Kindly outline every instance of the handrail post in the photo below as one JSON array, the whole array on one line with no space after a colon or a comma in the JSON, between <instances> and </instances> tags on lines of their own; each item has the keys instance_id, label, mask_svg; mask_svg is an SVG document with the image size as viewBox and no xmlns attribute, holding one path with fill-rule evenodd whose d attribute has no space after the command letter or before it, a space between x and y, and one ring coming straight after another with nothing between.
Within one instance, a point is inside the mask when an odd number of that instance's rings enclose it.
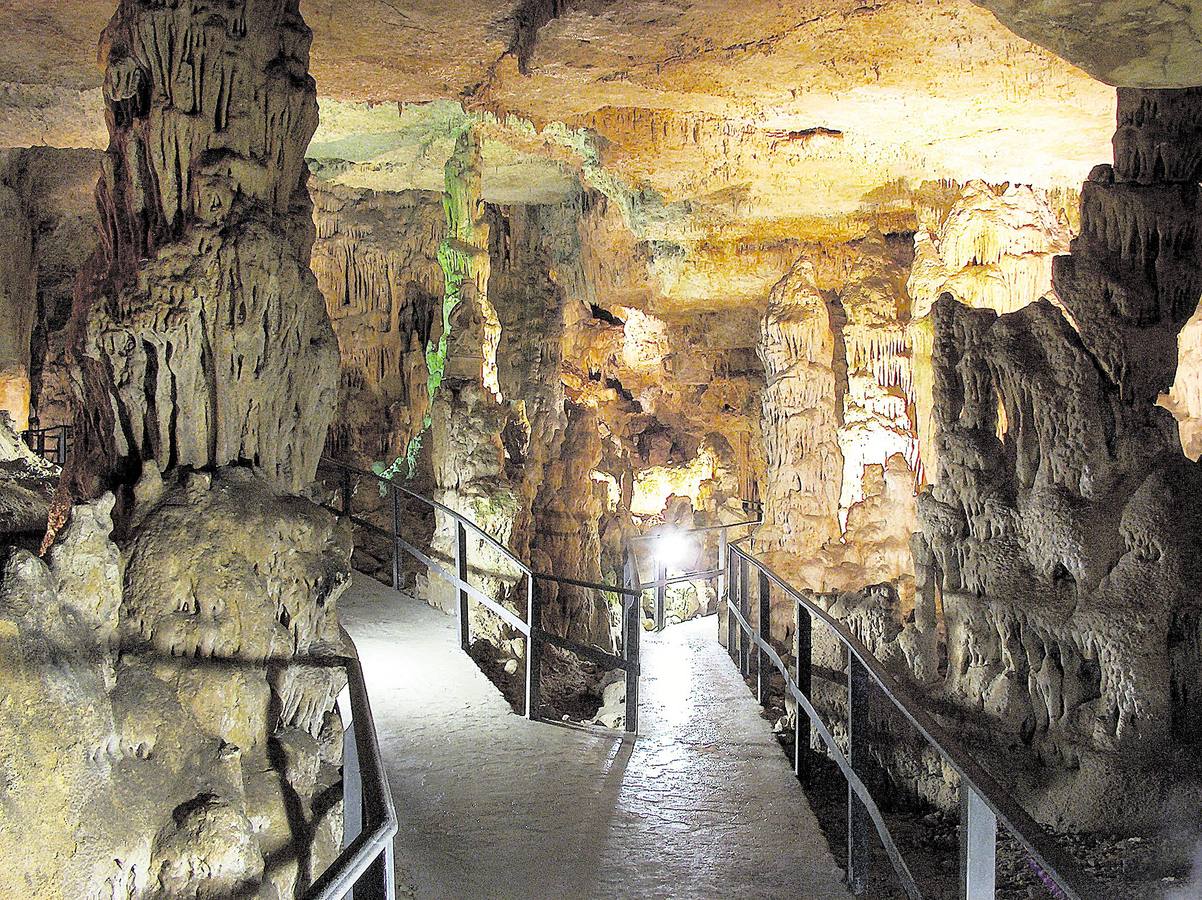
<instances>
[{"instance_id":1,"label":"handrail post","mask_svg":"<svg viewBox=\"0 0 1202 900\"><path fill-rule=\"evenodd\" d=\"M468 611L468 594L464 587L468 581L467 537L466 530L462 522L456 519L455 526L454 561L457 581L456 588L457 601L456 605L459 639L461 647L465 652L470 650L470 627Z\"/></svg>"},{"instance_id":2,"label":"handrail post","mask_svg":"<svg viewBox=\"0 0 1202 900\"><path fill-rule=\"evenodd\" d=\"M960 842L961 900L994 900L996 883L996 854L997 820L996 815L971 785L962 780L960 789L961 813L961 838Z\"/></svg>"},{"instance_id":3,"label":"handrail post","mask_svg":"<svg viewBox=\"0 0 1202 900\"><path fill-rule=\"evenodd\" d=\"M395 486L390 485L390 490L392 502L392 564L392 577L393 589L399 591L401 587L401 556L400 545L401 519L400 494Z\"/></svg>"},{"instance_id":4,"label":"handrail post","mask_svg":"<svg viewBox=\"0 0 1202 900\"><path fill-rule=\"evenodd\" d=\"M736 621L732 611L736 599L734 595L737 589L734 575L736 555L733 548L728 547L725 563L727 568L726 585L726 595L721 599L726 605L727 633L727 650L731 660L737 664L737 640Z\"/></svg>"},{"instance_id":5,"label":"handrail post","mask_svg":"<svg viewBox=\"0 0 1202 900\"><path fill-rule=\"evenodd\" d=\"M717 580L717 592L720 603L724 600L729 582L728 549L728 528L724 525L719 532L719 544L717 568L719 572Z\"/></svg>"},{"instance_id":6,"label":"handrail post","mask_svg":"<svg viewBox=\"0 0 1202 900\"><path fill-rule=\"evenodd\" d=\"M758 620L757 627L760 639L766 643L770 641L770 614L771 584L767 573L760 568L759 573ZM765 656L762 650L757 647L756 652L756 683L757 699L761 706L768 706L768 694L769 668L765 664Z\"/></svg>"},{"instance_id":7,"label":"handrail post","mask_svg":"<svg viewBox=\"0 0 1202 900\"><path fill-rule=\"evenodd\" d=\"M809 700L812 695L812 620L809 610L799 601L795 601L795 651L798 689ZM797 778L804 783L810 779L811 761L809 750L811 727L808 715L798 702L795 718L794 731L795 746L794 755L794 768Z\"/></svg>"},{"instance_id":8,"label":"handrail post","mask_svg":"<svg viewBox=\"0 0 1202 900\"><path fill-rule=\"evenodd\" d=\"M745 556L741 556L739 562L739 608L745 620L750 620L749 581L749 562ZM742 634L740 629L739 656L739 664L741 675L746 679L750 673L750 654L751 634Z\"/></svg>"},{"instance_id":9,"label":"handrail post","mask_svg":"<svg viewBox=\"0 0 1202 900\"><path fill-rule=\"evenodd\" d=\"M666 612L667 566L663 560L657 561L656 578L655 625L656 632L662 632L665 627Z\"/></svg>"},{"instance_id":10,"label":"handrail post","mask_svg":"<svg viewBox=\"0 0 1202 900\"><path fill-rule=\"evenodd\" d=\"M625 728L628 733L635 734L638 728L641 625L641 612L642 598L640 593L622 595L624 624L623 645L623 655L628 664L625 673L626 701ZM633 560L628 551L625 566L625 587L629 590L637 590Z\"/></svg>"},{"instance_id":11,"label":"handrail post","mask_svg":"<svg viewBox=\"0 0 1202 900\"><path fill-rule=\"evenodd\" d=\"M847 652L848 662L848 762L853 772L863 781L868 755L868 723L870 678L866 668L849 648ZM848 849L847 874L849 887L854 895L864 894L869 884L869 830L872 826L865 804L848 784Z\"/></svg>"},{"instance_id":12,"label":"handrail post","mask_svg":"<svg viewBox=\"0 0 1202 900\"><path fill-rule=\"evenodd\" d=\"M534 586L533 576L527 576L527 621L529 632L527 639L526 680L526 717L531 720L538 720L538 715L541 678L541 643L539 637L541 625L541 610Z\"/></svg>"},{"instance_id":13,"label":"handrail post","mask_svg":"<svg viewBox=\"0 0 1202 900\"><path fill-rule=\"evenodd\" d=\"M349 467L342 466L342 515L349 517L351 513L352 483L352 473Z\"/></svg>"}]
</instances>

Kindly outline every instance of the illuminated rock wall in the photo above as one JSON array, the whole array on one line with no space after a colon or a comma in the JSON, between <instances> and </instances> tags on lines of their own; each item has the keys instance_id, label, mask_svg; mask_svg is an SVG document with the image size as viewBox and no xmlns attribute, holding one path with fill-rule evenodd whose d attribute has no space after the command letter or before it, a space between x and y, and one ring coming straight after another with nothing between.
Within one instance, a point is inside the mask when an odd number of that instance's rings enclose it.
<instances>
[{"instance_id":1,"label":"illuminated rock wall","mask_svg":"<svg viewBox=\"0 0 1202 900\"><path fill-rule=\"evenodd\" d=\"M923 538L933 552L932 575L939 587L947 631L946 696L981 719L996 744L999 728L1015 743L1074 776L1047 780L1037 793L1041 816L1095 824L1140 814L1148 795L1134 786L1172 775L1164 761L1173 741L1196 733L1195 706L1202 664L1197 653L1198 604L1188 587L1198 581L1202 478L1182 455L1172 417L1155 402L1174 380L1178 332L1193 312L1202 288L1202 247L1199 243L1198 93L1120 90L1115 165L1096 167L1081 193L1081 234L1054 266L1055 290L1068 315L1045 300L1006 315L971 309L945 295L934 307L935 414L939 464L933 487L919 504Z\"/></svg>"},{"instance_id":2,"label":"illuminated rock wall","mask_svg":"<svg viewBox=\"0 0 1202 900\"><path fill-rule=\"evenodd\" d=\"M33 253L33 236L28 216L20 195L10 186L0 180L0 245L5 248L0 267L0 410L6 412L19 431L28 427L30 404L30 348L36 312L36 265Z\"/></svg>"},{"instance_id":3,"label":"illuminated rock wall","mask_svg":"<svg viewBox=\"0 0 1202 900\"><path fill-rule=\"evenodd\" d=\"M411 441L421 433L430 402L425 354L442 301L445 280L437 258L446 227L440 195L431 192L375 193L311 181L316 232L311 262L339 343L342 373L336 416L330 430L328 446L337 455L348 457L367 467L378 460L387 463L404 456Z\"/></svg>"},{"instance_id":4,"label":"illuminated rock wall","mask_svg":"<svg viewBox=\"0 0 1202 900\"><path fill-rule=\"evenodd\" d=\"M767 474L763 497L765 522L760 534L767 547L799 555L811 553L839 537L839 496L843 463L838 442L846 383L846 364L837 337L842 312L825 298L816 286L813 266L802 261L773 290L761 331L760 354L768 381L762 399L764 415L763 429Z\"/></svg>"}]
</instances>

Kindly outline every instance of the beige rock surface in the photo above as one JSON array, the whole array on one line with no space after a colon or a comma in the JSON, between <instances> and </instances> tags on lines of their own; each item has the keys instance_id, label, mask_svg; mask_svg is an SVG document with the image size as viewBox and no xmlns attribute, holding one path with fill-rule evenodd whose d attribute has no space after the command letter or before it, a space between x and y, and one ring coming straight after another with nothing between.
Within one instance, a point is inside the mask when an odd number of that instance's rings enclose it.
<instances>
[{"instance_id":1,"label":"beige rock surface","mask_svg":"<svg viewBox=\"0 0 1202 900\"><path fill-rule=\"evenodd\" d=\"M1196 87L1202 58L1202 12L1193 3L1178 3L1161 0L1035 0L973 0L994 12L1000 21L1020 35L1060 55L1106 83L1121 86L1152 88Z\"/></svg>"},{"instance_id":2,"label":"beige rock surface","mask_svg":"<svg viewBox=\"0 0 1202 900\"><path fill-rule=\"evenodd\" d=\"M6 774L0 821L0 847L9 863L0 877L4 896L160 898L253 892L268 881L289 896L329 863L336 848L317 836L340 825L341 805L326 794L338 790L340 758L328 752L334 700L346 677L328 658L340 651L335 613L336 599L349 582L349 538L330 515L297 498L282 496L242 469L171 482L139 512L144 528L121 550L110 538L113 495L77 507L44 562L21 549L5 548L0 576L0 676L6 700L0 707L0 761ZM256 583L236 583L233 572L248 578L257 563Z\"/></svg>"}]
</instances>

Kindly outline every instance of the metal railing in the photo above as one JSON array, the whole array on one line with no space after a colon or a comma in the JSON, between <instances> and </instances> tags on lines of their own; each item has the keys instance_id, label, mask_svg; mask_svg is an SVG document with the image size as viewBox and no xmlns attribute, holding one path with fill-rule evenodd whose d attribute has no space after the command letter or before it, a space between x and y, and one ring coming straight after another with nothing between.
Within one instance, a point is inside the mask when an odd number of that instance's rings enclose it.
<instances>
[{"instance_id":1,"label":"metal railing","mask_svg":"<svg viewBox=\"0 0 1202 900\"><path fill-rule=\"evenodd\" d=\"M754 511L754 517L739 521L655 532L640 536L634 540L647 542L661 540L672 535L703 535L715 531L719 532L719 543L714 567L672 575L667 561L653 551L655 558L655 576L654 581L641 585L642 589L655 588L655 595L653 617L655 631L662 632L666 626L666 608L667 588L672 585L682 583L716 581L719 603L725 592L725 561L730 530L741 528L753 529L763 523L763 508L760 502L742 499L744 511Z\"/></svg>"},{"instance_id":2,"label":"metal railing","mask_svg":"<svg viewBox=\"0 0 1202 900\"><path fill-rule=\"evenodd\" d=\"M32 451L42 458L61 466L65 465L73 443L73 427L68 425L59 425L45 428L31 428L22 432L22 438Z\"/></svg>"},{"instance_id":3,"label":"metal railing","mask_svg":"<svg viewBox=\"0 0 1202 900\"><path fill-rule=\"evenodd\" d=\"M930 714L904 684L892 676L847 626L735 542L726 546L727 649L745 679L754 675L756 696L762 705L768 703L769 662L783 677L786 691L796 701L794 770L801 781L808 777L811 724L848 782L848 840L847 883L857 895L868 889L870 825L874 827L905 894L913 900L923 897L864 781L869 759L869 705L874 686L960 777L961 809L961 897L967 900L993 900L996 894L996 845L999 822L1017 842L1051 894L1064 900L1093 900L1104 896L1078 866ZM817 618L840 642L847 658L847 751L839 746L812 703L813 621ZM773 587L792 598L794 609L796 671L793 675L767 638ZM757 624L751 625L749 579L753 567L759 580Z\"/></svg>"},{"instance_id":4,"label":"metal railing","mask_svg":"<svg viewBox=\"0 0 1202 900\"><path fill-rule=\"evenodd\" d=\"M623 586L604 584L536 572L480 526L458 512L383 476L329 458L321 460L321 468L338 473L340 488L340 507L326 506L355 525L384 537L392 543L392 587L400 591L402 579L402 552L407 554L455 588L457 629L460 646L466 652L470 652L469 600L474 600L525 638L525 715L532 720L540 719L540 681L542 649L546 644L578 656L608 670L620 670L624 672L626 691L625 731L634 735L638 727L638 692L641 621L640 600L643 586L639 583L631 553L625 553ZM621 656L547 631L541 627L541 597L534 584L541 582L574 587L617 596L621 602ZM525 620L469 582L468 533L474 534L512 566L519 580L525 579ZM450 569L402 536L402 502L405 498L416 501L453 522L454 536ZM391 527L387 529L353 513L354 478L368 479L386 493L391 510Z\"/></svg>"},{"instance_id":5,"label":"metal railing","mask_svg":"<svg viewBox=\"0 0 1202 900\"><path fill-rule=\"evenodd\" d=\"M357 657L338 657L337 663L345 667L349 683L336 702L343 725L343 780L344 826L343 849L331 865L320 875L303 895L306 900L338 900L353 896L357 900L395 900L395 874L393 864L393 840L398 830L398 822L385 769L380 753L378 740L361 666ZM344 640L351 641L344 631Z\"/></svg>"}]
</instances>

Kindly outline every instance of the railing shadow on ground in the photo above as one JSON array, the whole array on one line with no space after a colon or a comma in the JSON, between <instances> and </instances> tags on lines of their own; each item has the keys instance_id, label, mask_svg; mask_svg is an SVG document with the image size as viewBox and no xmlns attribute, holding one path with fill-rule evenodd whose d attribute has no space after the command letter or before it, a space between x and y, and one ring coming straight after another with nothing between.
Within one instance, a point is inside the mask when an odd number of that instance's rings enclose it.
<instances>
[{"instance_id":1,"label":"railing shadow on ground","mask_svg":"<svg viewBox=\"0 0 1202 900\"><path fill-rule=\"evenodd\" d=\"M770 667L777 671L798 708L794 726L794 771L802 782L808 778L811 726L848 782L848 826L847 879L853 893L862 894L869 888L869 836L874 828L903 890L911 900L924 898L864 780L869 762L869 705L874 691L886 699L960 778L961 810L960 859L960 896L966 900L993 900L996 896L996 850L999 823L1017 841L1050 895L1065 900L1100 900L1105 894L1020 805L927 711L910 689L887 671L850 629L735 541L726 546L725 598L727 650L745 680L753 678L758 702L767 705ZM812 701L813 655L813 624L815 619L832 633L844 650L847 698L846 751L837 743ZM784 593L794 604L795 672L791 671L769 640L765 624L769 623L773 588ZM756 625L752 625L750 576L754 568L759 583Z\"/></svg>"}]
</instances>

